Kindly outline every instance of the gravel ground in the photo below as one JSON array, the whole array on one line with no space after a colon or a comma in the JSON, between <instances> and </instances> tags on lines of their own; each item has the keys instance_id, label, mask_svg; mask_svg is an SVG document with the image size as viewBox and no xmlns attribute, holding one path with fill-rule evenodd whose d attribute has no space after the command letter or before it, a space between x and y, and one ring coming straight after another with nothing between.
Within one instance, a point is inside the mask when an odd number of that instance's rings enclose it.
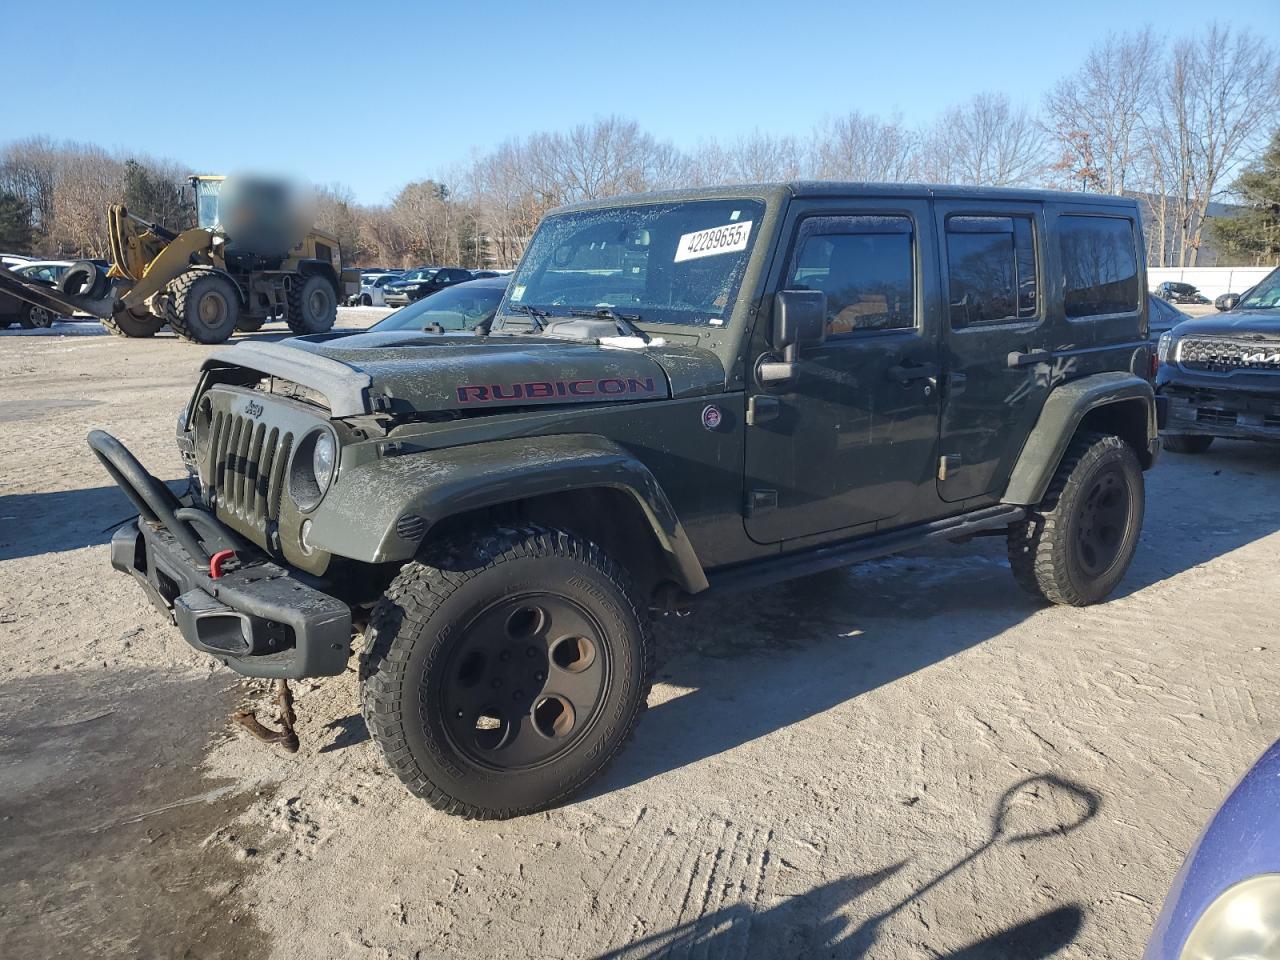
<instances>
[{"instance_id":1,"label":"gravel ground","mask_svg":"<svg viewBox=\"0 0 1280 960\"><path fill-rule=\"evenodd\" d=\"M579 957L1136 957L1171 878L1206 816L1279 729L1276 628L1280 603L1280 449L1221 442L1201 458L1167 454L1148 478L1148 516L1137 560L1115 599L1089 610L1038 607L1014 585L997 539L932 550L794 582L659 625L660 677L635 741L588 796L553 812L495 825L456 821L421 805L385 772L356 707L354 674L297 686L302 752L288 757L230 730L224 715L262 691L195 655L126 578L108 571L105 528L130 512L82 442L90 426L114 431L162 478L178 478L173 423L206 350L173 340L121 341L79 322L44 331L0 333L0 871L0 918L9 957ZM343 310L341 324L363 327L383 311Z\"/></svg>"}]
</instances>

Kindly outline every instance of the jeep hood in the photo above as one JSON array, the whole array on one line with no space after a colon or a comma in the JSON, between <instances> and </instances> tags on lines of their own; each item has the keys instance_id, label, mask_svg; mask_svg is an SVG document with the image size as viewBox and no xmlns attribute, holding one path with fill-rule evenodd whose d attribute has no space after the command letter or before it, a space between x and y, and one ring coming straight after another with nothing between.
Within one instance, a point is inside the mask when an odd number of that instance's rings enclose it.
<instances>
[{"instance_id":1,"label":"jeep hood","mask_svg":"<svg viewBox=\"0 0 1280 960\"><path fill-rule=\"evenodd\" d=\"M1179 337L1194 336L1220 336L1244 339L1280 340L1280 309L1244 310L1229 311L1183 321L1173 328L1174 335Z\"/></svg>"},{"instance_id":2,"label":"jeep hood","mask_svg":"<svg viewBox=\"0 0 1280 960\"><path fill-rule=\"evenodd\" d=\"M410 331L371 332L296 338L275 344L244 342L214 352L203 368L239 366L298 383L324 394L334 417L352 416L377 410L400 413L448 410L490 410L538 405L634 402L723 391L725 375L720 361L710 350L680 345L639 349L606 347L593 342L544 337L540 335L480 337L468 334L451 336Z\"/></svg>"}]
</instances>

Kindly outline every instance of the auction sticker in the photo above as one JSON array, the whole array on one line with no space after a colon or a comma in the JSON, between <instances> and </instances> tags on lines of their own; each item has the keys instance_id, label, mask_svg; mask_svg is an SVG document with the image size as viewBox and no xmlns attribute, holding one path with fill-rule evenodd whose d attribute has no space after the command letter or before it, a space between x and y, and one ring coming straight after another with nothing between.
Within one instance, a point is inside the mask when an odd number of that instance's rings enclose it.
<instances>
[{"instance_id":1,"label":"auction sticker","mask_svg":"<svg viewBox=\"0 0 1280 960\"><path fill-rule=\"evenodd\" d=\"M741 251L746 248L753 222L745 221L685 234L680 237L673 261L678 262Z\"/></svg>"}]
</instances>

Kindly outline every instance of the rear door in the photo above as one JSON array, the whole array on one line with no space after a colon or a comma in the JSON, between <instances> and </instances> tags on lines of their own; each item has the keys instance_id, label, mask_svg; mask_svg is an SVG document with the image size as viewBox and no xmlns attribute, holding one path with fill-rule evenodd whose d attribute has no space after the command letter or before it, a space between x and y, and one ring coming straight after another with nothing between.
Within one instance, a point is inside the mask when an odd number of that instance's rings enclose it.
<instances>
[{"instance_id":1,"label":"rear door","mask_svg":"<svg viewBox=\"0 0 1280 960\"><path fill-rule=\"evenodd\" d=\"M952 503L999 493L1055 378L1052 363L1035 362L1037 351L1054 349L1046 295L1046 226L1042 205L1034 202L992 202L939 198L934 205L942 264L942 282L949 309L943 323L945 374L937 487L942 500Z\"/></svg>"},{"instance_id":2,"label":"rear door","mask_svg":"<svg viewBox=\"0 0 1280 960\"><path fill-rule=\"evenodd\" d=\"M787 218L785 257L774 268L769 289L818 289L826 295L828 332L825 343L800 350L798 377L782 390L752 389L746 455L747 532L757 542L770 543L841 531L843 535L911 521L919 511L917 500L922 487L936 503L932 482L938 427L937 285L923 282L936 274L936 248L932 241L928 200L917 198L794 202ZM768 348L757 338L753 365Z\"/></svg>"}]
</instances>

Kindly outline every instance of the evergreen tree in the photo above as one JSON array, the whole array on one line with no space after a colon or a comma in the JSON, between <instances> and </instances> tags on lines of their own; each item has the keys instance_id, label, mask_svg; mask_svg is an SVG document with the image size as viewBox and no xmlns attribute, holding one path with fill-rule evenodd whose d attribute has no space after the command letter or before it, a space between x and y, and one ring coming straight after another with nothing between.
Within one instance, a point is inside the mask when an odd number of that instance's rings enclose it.
<instances>
[{"instance_id":1,"label":"evergreen tree","mask_svg":"<svg viewBox=\"0 0 1280 960\"><path fill-rule=\"evenodd\" d=\"M17 195L9 192L0 192L0 250L9 253L26 253L30 251L34 235L32 220L32 211L30 205Z\"/></svg>"},{"instance_id":2,"label":"evergreen tree","mask_svg":"<svg viewBox=\"0 0 1280 960\"><path fill-rule=\"evenodd\" d=\"M182 190L175 182L154 172L135 160L125 161L123 203L131 214L174 231L181 231L190 225L192 217L191 204L184 199Z\"/></svg>"},{"instance_id":3,"label":"evergreen tree","mask_svg":"<svg viewBox=\"0 0 1280 960\"><path fill-rule=\"evenodd\" d=\"M1232 186L1232 192L1241 198L1248 209L1236 216L1211 218L1210 225L1214 237L1226 250L1239 256L1251 259L1258 265L1280 264L1280 129L1276 130L1262 155L1241 173Z\"/></svg>"}]
</instances>

